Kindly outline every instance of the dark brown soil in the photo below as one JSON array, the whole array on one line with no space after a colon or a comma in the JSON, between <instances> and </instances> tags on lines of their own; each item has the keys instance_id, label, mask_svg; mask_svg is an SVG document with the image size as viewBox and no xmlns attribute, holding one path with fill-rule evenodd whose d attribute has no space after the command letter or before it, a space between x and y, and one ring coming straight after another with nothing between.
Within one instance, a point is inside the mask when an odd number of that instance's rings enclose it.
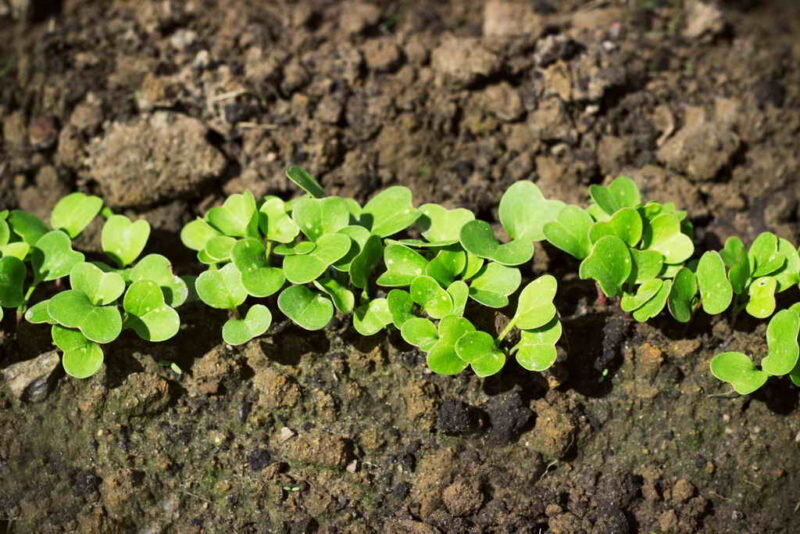
<instances>
[{"instance_id":1,"label":"dark brown soil","mask_svg":"<svg viewBox=\"0 0 800 534\"><path fill-rule=\"evenodd\" d=\"M691 213L702 247L714 247L734 233L749 239L768 229L797 242L800 167L800 4L794 1L565 0L405 2L97 1L0 0L0 208L20 207L45 216L58 197L75 188L103 195L117 210L146 215L155 228L152 249L172 256L182 273L198 269L176 237L181 225L231 192L294 194L281 172L289 163L305 166L332 192L366 198L381 187L399 183L412 187L417 200L472 208L489 220L503 190L517 179L534 179L549 197L583 203L587 186L626 172L653 200L672 200ZM85 532L308 532L795 533L800 515L800 425L797 390L777 380L752 397L737 397L708 374L708 360L723 348L762 350L763 324L700 319L688 329L665 320L640 326L613 308L594 305L594 287L577 279L575 264L553 249L540 246L532 270L556 272L562 280L558 303L565 325L562 355L551 373L533 375L511 364L498 378L440 377L427 372L423 357L394 335L358 339L345 322L315 335L288 326L236 350L218 344L221 317L195 305L182 312L187 326L174 343L154 347L126 337L108 350L105 370L88 381L58 376L21 401L5 387L0 395L0 533ZM0 339L0 368L48 351L47 329L16 327L6 318Z\"/></svg>"}]
</instances>

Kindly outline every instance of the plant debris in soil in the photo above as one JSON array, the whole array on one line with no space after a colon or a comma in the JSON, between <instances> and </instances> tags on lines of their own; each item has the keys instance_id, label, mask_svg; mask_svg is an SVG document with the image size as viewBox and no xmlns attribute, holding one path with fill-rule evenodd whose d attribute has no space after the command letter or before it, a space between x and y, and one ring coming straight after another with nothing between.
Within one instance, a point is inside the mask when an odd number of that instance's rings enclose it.
<instances>
[{"instance_id":1,"label":"plant debris in soil","mask_svg":"<svg viewBox=\"0 0 800 534\"><path fill-rule=\"evenodd\" d=\"M765 229L794 241L797 234L800 112L800 12L794 2L688 0L682 3L654 1L319 2L275 3L175 1L0 1L0 209L19 207L44 217L63 194L78 189L103 196L120 212L145 216L153 227L154 251L167 254L182 273L194 270L191 254L178 245L179 228L225 196L244 190L286 196L291 190L281 171L289 164L303 165L332 193L365 199L380 188L400 183L428 201L471 208L488 221L503 191L518 179L533 179L547 197L580 204L587 186L621 174L634 178L649 199L674 202L691 213L701 244L716 249L730 234L750 239ZM7 383L0 398L0 528L8 532L580 532L795 532L800 466L797 390L773 381L751 398L734 396L708 373L708 360L721 349L761 351L764 324L713 319L687 329L668 322L641 325L594 301L593 287L563 275L564 349L554 369L540 377L513 366L487 381L468 376L440 377L426 371L423 356L394 335L360 340L343 325L311 334L292 327L234 350L219 343L220 315L191 307L175 344L154 348L127 336L109 352L105 369L88 382L66 379L54 363L46 331L27 326L0 338L0 358ZM575 273L574 261L550 247L537 251L534 267L539 271ZM88 228L82 246L92 247L100 228Z\"/></svg>"}]
</instances>

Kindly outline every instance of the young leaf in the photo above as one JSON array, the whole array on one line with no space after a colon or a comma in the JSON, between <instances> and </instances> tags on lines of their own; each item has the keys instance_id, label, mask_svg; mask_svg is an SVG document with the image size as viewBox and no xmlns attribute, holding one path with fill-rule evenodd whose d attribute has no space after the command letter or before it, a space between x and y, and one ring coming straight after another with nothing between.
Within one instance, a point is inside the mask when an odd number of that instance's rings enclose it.
<instances>
[{"instance_id":1,"label":"young leaf","mask_svg":"<svg viewBox=\"0 0 800 534\"><path fill-rule=\"evenodd\" d=\"M632 269L632 261L628 246L619 238L615 236L603 236L593 246L590 254L581 263L579 269L579 275L581 279L593 279L597 281L604 294L609 297L614 297L620 294L623 284L628 278Z\"/></svg>"},{"instance_id":2,"label":"young leaf","mask_svg":"<svg viewBox=\"0 0 800 534\"><path fill-rule=\"evenodd\" d=\"M484 221L474 220L464 225L461 230L460 241L465 250L477 256L492 260L498 263L511 266L518 265L528 262L533 256L534 251L532 241L528 240L514 240L508 243L502 244L498 242L490 225Z\"/></svg>"},{"instance_id":3,"label":"young leaf","mask_svg":"<svg viewBox=\"0 0 800 534\"><path fill-rule=\"evenodd\" d=\"M595 223L591 228L589 235L592 242L595 242L605 235L612 235L618 237L631 247L635 246L641 240L643 229L643 224L642 219L637 210L632 208L622 208L613 214L607 221Z\"/></svg>"},{"instance_id":4,"label":"young leaf","mask_svg":"<svg viewBox=\"0 0 800 534\"><path fill-rule=\"evenodd\" d=\"M25 315L25 320L32 324L54 324L54 320L52 319L47 311L49 300L45 300L37 303L26 310Z\"/></svg>"},{"instance_id":5,"label":"young leaf","mask_svg":"<svg viewBox=\"0 0 800 534\"><path fill-rule=\"evenodd\" d=\"M665 307L673 284L672 280L664 280L658 292L640 307L633 312L634 319L639 322L644 322L658 315Z\"/></svg>"},{"instance_id":6,"label":"young leaf","mask_svg":"<svg viewBox=\"0 0 800 534\"><path fill-rule=\"evenodd\" d=\"M432 278L428 276L419 276L411 283L410 292L413 301L420 305L429 316L436 319L441 319L452 312L452 300L449 294Z\"/></svg>"},{"instance_id":7,"label":"young leaf","mask_svg":"<svg viewBox=\"0 0 800 534\"><path fill-rule=\"evenodd\" d=\"M230 261L233 248L237 242L237 239L227 236L215 236L208 241L202 252L214 263L221 263Z\"/></svg>"},{"instance_id":8,"label":"young leaf","mask_svg":"<svg viewBox=\"0 0 800 534\"><path fill-rule=\"evenodd\" d=\"M467 253L458 247L451 249L442 249L437 254L428 264L425 270L425 274L434 278L443 286L448 286L454 281L456 277L462 273L467 264Z\"/></svg>"},{"instance_id":9,"label":"young leaf","mask_svg":"<svg viewBox=\"0 0 800 534\"><path fill-rule=\"evenodd\" d=\"M118 337L122 329L122 319L116 306L102 306L93 304L84 292L72 289L60 292L49 300L47 310L50 317L60 325L69 328L76 328L88 339L97 343L109 343Z\"/></svg>"},{"instance_id":10,"label":"young leaf","mask_svg":"<svg viewBox=\"0 0 800 534\"><path fill-rule=\"evenodd\" d=\"M318 278L335 262L346 255L350 248L352 240L347 236L338 233L324 234L317 240L315 249L310 254L289 256L284 259L283 270L287 279L294 284L304 284L309 283Z\"/></svg>"},{"instance_id":11,"label":"young leaf","mask_svg":"<svg viewBox=\"0 0 800 534\"><path fill-rule=\"evenodd\" d=\"M141 219L134 222L122 215L112 215L106 222L102 230L101 241L104 252L113 259L121 267L125 267L134 262L144 249L150 234L150 224L145 220Z\"/></svg>"},{"instance_id":12,"label":"young leaf","mask_svg":"<svg viewBox=\"0 0 800 534\"><path fill-rule=\"evenodd\" d=\"M730 237L726 241L724 246L720 254L728 270L728 277L734 293L738 295L742 293L746 288L750 275L750 268L748 255L743 242L737 237Z\"/></svg>"},{"instance_id":13,"label":"young leaf","mask_svg":"<svg viewBox=\"0 0 800 534\"><path fill-rule=\"evenodd\" d=\"M230 318L223 326L222 335L225 342L231 345L240 345L266 333L270 326L272 321L272 314L266 306L259 304L254 304L247 312L243 319L238 319Z\"/></svg>"},{"instance_id":14,"label":"young leaf","mask_svg":"<svg viewBox=\"0 0 800 534\"><path fill-rule=\"evenodd\" d=\"M363 208L361 215L361 223L368 227L373 234L382 237L387 237L395 234L409 227L421 216L421 212L413 207L411 190L403 186L394 186L386 189L371 199Z\"/></svg>"},{"instance_id":15,"label":"young leaf","mask_svg":"<svg viewBox=\"0 0 800 534\"><path fill-rule=\"evenodd\" d=\"M364 249L370 237L374 237L380 245L380 238L374 236L364 227L356 225L350 225L338 230L338 233L346 235L351 238L351 243L350 248L345 256L333 264L334 269L343 272L349 272L353 261Z\"/></svg>"},{"instance_id":16,"label":"young leaf","mask_svg":"<svg viewBox=\"0 0 800 534\"><path fill-rule=\"evenodd\" d=\"M469 288L466 283L460 280L456 280L447 287L447 291L450 295L453 303L452 309L450 315L463 316L469 295Z\"/></svg>"},{"instance_id":17,"label":"young leaf","mask_svg":"<svg viewBox=\"0 0 800 534\"><path fill-rule=\"evenodd\" d=\"M386 298L376 298L365 305L359 306L355 311L353 318L353 325L357 332L364 336L370 336L379 332L392 323L392 317Z\"/></svg>"},{"instance_id":18,"label":"young leaf","mask_svg":"<svg viewBox=\"0 0 800 534\"><path fill-rule=\"evenodd\" d=\"M350 217L347 202L339 197L327 197L322 199L301 198L293 205L292 217L302 232L308 239L315 241L324 235L334 233L349 225Z\"/></svg>"},{"instance_id":19,"label":"young leaf","mask_svg":"<svg viewBox=\"0 0 800 534\"><path fill-rule=\"evenodd\" d=\"M798 334L800 334L800 317L796 312L789 310L780 310L770 321L767 328L767 335L768 355L762 359L761 364L763 371L770 375L781 376L789 373L797 366L800 355L800 347L798 343Z\"/></svg>"},{"instance_id":20,"label":"young leaf","mask_svg":"<svg viewBox=\"0 0 800 534\"><path fill-rule=\"evenodd\" d=\"M746 307L747 313L756 318L764 318L768 317L774 312L776 305L775 293L777 286L777 280L772 276L760 278L752 282L748 290L748 301Z\"/></svg>"},{"instance_id":21,"label":"young leaf","mask_svg":"<svg viewBox=\"0 0 800 534\"><path fill-rule=\"evenodd\" d=\"M278 298L278 305L281 312L298 325L307 330L319 330L325 327L333 317L333 306L330 300L324 296L311 290L305 286L297 285L283 289Z\"/></svg>"},{"instance_id":22,"label":"young leaf","mask_svg":"<svg viewBox=\"0 0 800 534\"><path fill-rule=\"evenodd\" d=\"M267 197L259 210L259 228L269 241L281 243L290 243L296 238L300 231L299 227L287 212L286 203L281 199L277 197Z\"/></svg>"},{"instance_id":23,"label":"young leaf","mask_svg":"<svg viewBox=\"0 0 800 534\"><path fill-rule=\"evenodd\" d=\"M401 328L401 335L406 342L419 348L424 351L430 351L439 340L435 325L429 319L425 318L413 317L404 322Z\"/></svg>"},{"instance_id":24,"label":"young leaf","mask_svg":"<svg viewBox=\"0 0 800 534\"><path fill-rule=\"evenodd\" d=\"M188 248L197 251L204 250L209 240L222 234L202 219L196 219L188 223L182 228L180 235L181 242Z\"/></svg>"},{"instance_id":25,"label":"young leaf","mask_svg":"<svg viewBox=\"0 0 800 534\"><path fill-rule=\"evenodd\" d=\"M277 255L282 256L305 255L314 251L317 246L315 242L309 241L302 241L292 245L282 244L275 247L272 251Z\"/></svg>"},{"instance_id":26,"label":"young leaf","mask_svg":"<svg viewBox=\"0 0 800 534\"><path fill-rule=\"evenodd\" d=\"M668 299L668 307L671 314L676 320L683 323L687 323L691 319L693 312L695 295L697 294L698 288L697 282L695 274L690 269L683 267L678 272L675 277Z\"/></svg>"},{"instance_id":27,"label":"young leaf","mask_svg":"<svg viewBox=\"0 0 800 534\"><path fill-rule=\"evenodd\" d=\"M526 330L539 328L551 321L556 314L556 309L553 302L557 289L557 281L552 275L544 275L529 283L520 294L516 312L511 321L517 328Z\"/></svg>"},{"instance_id":28,"label":"young leaf","mask_svg":"<svg viewBox=\"0 0 800 534\"><path fill-rule=\"evenodd\" d=\"M241 273L242 284L251 296L262 298L272 295L281 289L285 280L284 272L279 268L270 266L267 260L266 249L258 239L248 238L237 242L233 248L231 255L234 264Z\"/></svg>"},{"instance_id":29,"label":"young leaf","mask_svg":"<svg viewBox=\"0 0 800 534\"><path fill-rule=\"evenodd\" d=\"M11 235L11 230L6 220L8 215L8 211L4 210L0 212L0 247L5 246L9 242Z\"/></svg>"},{"instance_id":30,"label":"young leaf","mask_svg":"<svg viewBox=\"0 0 800 534\"><path fill-rule=\"evenodd\" d=\"M706 251L698 263L696 275L702 303L703 310L710 315L716 315L726 310L731 303L733 294L733 289L727 278L724 263L719 253L712 251Z\"/></svg>"},{"instance_id":31,"label":"young leaf","mask_svg":"<svg viewBox=\"0 0 800 534\"><path fill-rule=\"evenodd\" d=\"M30 250L31 246L23 241L18 241L16 242L9 243L4 246L0 247L0 257L14 257L22 261L25 260Z\"/></svg>"},{"instance_id":32,"label":"young leaf","mask_svg":"<svg viewBox=\"0 0 800 534\"><path fill-rule=\"evenodd\" d=\"M344 314L350 314L354 311L355 297L352 291L342 285L333 277L324 276L313 282L315 287L329 296L337 310Z\"/></svg>"},{"instance_id":33,"label":"young leaf","mask_svg":"<svg viewBox=\"0 0 800 534\"><path fill-rule=\"evenodd\" d=\"M639 206L641 202L639 191L637 186L631 179L622 176L613 180L607 187L596 185L590 186L589 193L594 202L608 215L612 215L617 211L625 207L635 208Z\"/></svg>"},{"instance_id":34,"label":"young leaf","mask_svg":"<svg viewBox=\"0 0 800 534\"><path fill-rule=\"evenodd\" d=\"M650 220L649 224L645 225L643 236L644 249L653 250L662 254L666 264L679 264L690 258L694 251L694 245L692 239L681 231L681 220L674 214L663 213Z\"/></svg>"},{"instance_id":35,"label":"young leaf","mask_svg":"<svg viewBox=\"0 0 800 534\"><path fill-rule=\"evenodd\" d=\"M15 308L23 304L24 300L23 287L26 275L26 271L24 263L16 257L9 256L0 257L0 307L11 308Z\"/></svg>"},{"instance_id":36,"label":"young leaf","mask_svg":"<svg viewBox=\"0 0 800 534\"><path fill-rule=\"evenodd\" d=\"M310 174L298 166L291 166L285 170L286 176L294 183L300 187L304 191L313 197L318 198L326 197L325 191L316 179Z\"/></svg>"},{"instance_id":37,"label":"young leaf","mask_svg":"<svg viewBox=\"0 0 800 534\"><path fill-rule=\"evenodd\" d=\"M646 250L630 249L632 264L632 270L628 280L629 283L640 284L653 279L662 274L664 263L664 258L661 253L651 250Z\"/></svg>"},{"instance_id":38,"label":"young leaf","mask_svg":"<svg viewBox=\"0 0 800 534\"><path fill-rule=\"evenodd\" d=\"M415 251L402 245L390 244L383 250L384 260L387 270L379 276L376 282L379 285L386 287L400 287L409 286L415 278L424 274L428 261L421 255Z\"/></svg>"},{"instance_id":39,"label":"young leaf","mask_svg":"<svg viewBox=\"0 0 800 534\"><path fill-rule=\"evenodd\" d=\"M475 219L474 214L469 210L461 208L450 210L436 204L427 204L420 206L419 211L424 215L421 219L424 230L420 234L431 243L441 244L458 242L461 228L467 223Z\"/></svg>"},{"instance_id":40,"label":"young leaf","mask_svg":"<svg viewBox=\"0 0 800 534\"><path fill-rule=\"evenodd\" d=\"M461 360L469 363L477 376L482 377L490 376L499 372L505 364L506 358L505 353L498 348L493 337L486 332L476 331L464 335L459 338L455 345L456 353Z\"/></svg>"},{"instance_id":41,"label":"young leaf","mask_svg":"<svg viewBox=\"0 0 800 534\"><path fill-rule=\"evenodd\" d=\"M524 331L521 334L519 343L513 349L517 362L524 368L531 371L544 371L553 365L557 358L557 350L555 345L562 335L562 326L559 320L554 317L550 322L538 328Z\"/></svg>"},{"instance_id":42,"label":"young leaf","mask_svg":"<svg viewBox=\"0 0 800 534\"><path fill-rule=\"evenodd\" d=\"M486 306L494 308L502 308L508 305L508 296L517 290L521 282L521 274L518 268L509 267L496 263L489 263L483 267L471 282L469 289L469 296L476 301Z\"/></svg>"},{"instance_id":43,"label":"young leaf","mask_svg":"<svg viewBox=\"0 0 800 534\"><path fill-rule=\"evenodd\" d=\"M589 233L594 221L586 211L576 206L568 205L560 210L555 220L544 224L543 232L549 242L554 246L580 260L584 259L590 253L591 245Z\"/></svg>"},{"instance_id":44,"label":"young leaf","mask_svg":"<svg viewBox=\"0 0 800 534\"><path fill-rule=\"evenodd\" d=\"M31 246L35 244L49 229L44 222L33 214L20 210L12 210L9 214L7 220L14 234L18 236L27 244Z\"/></svg>"},{"instance_id":45,"label":"young leaf","mask_svg":"<svg viewBox=\"0 0 800 534\"><path fill-rule=\"evenodd\" d=\"M737 352L727 352L716 355L710 362L710 370L715 377L723 381L729 382L733 387L736 392L742 395L747 395L757 390L766 383L769 375L765 372L756 368L751 359L743 353Z\"/></svg>"},{"instance_id":46,"label":"young leaf","mask_svg":"<svg viewBox=\"0 0 800 534\"><path fill-rule=\"evenodd\" d=\"M620 306L623 311L630 312L638 309L645 305L651 299L656 296L663 286L664 281L659 279L651 279L638 286L635 293L623 293Z\"/></svg>"},{"instance_id":47,"label":"young leaf","mask_svg":"<svg viewBox=\"0 0 800 534\"><path fill-rule=\"evenodd\" d=\"M85 193L77 192L68 195L59 200L52 210L50 220L51 226L55 229L64 230L72 239L80 234L98 213L102 208L103 202L99 197L83 194Z\"/></svg>"},{"instance_id":48,"label":"young leaf","mask_svg":"<svg viewBox=\"0 0 800 534\"><path fill-rule=\"evenodd\" d=\"M351 284L355 287L361 289L365 289L368 284L370 276L378 264L383 251L383 247L381 239L377 236L372 235L365 242L357 256L352 260L349 271Z\"/></svg>"},{"instance_id":49,"label":"young leaf","mask_svg":"<svg viewBox=\"0 0 800 534\"><path fill-rule=\"evenodd\" d=\"M208 223L225 235L232 237L257 237L257 228L258 222L256 202L253 194L249 191L245 191L241 194L231 194L221 206L211 208L205 216Z\"/></svg>"},{"instance_id":50,"label":"young leaf","mask_svg":"<svg viewBox=\"0 0 800 534\"><path fill-rule=\"evenodd\" d=\"M180 319L177 312L166 304L162 290L154 281L143 280L132 283L129 287L123 299L123 307L128 315L125 321L125 326L134 330L140 338L153 342L159 342L171 339L180 329Z\"/></svg>"},{"instance_id":51,"label":"young leaf","mask_svg":"<svg viewBox=\"0 0 800 534\"><path fill-rule=\"evenodd\" d=\"M216 270L209 270L199 274L195 285L198 296L202 301L213 308L229 310L233 309L244 303L248 295L247 291L242 283L242 276L235 264L226 264L223 268Z\"/></svg>"},{"instance_id":52,"label":"young leaf","mask_svg":"<svg viewBox=\"0 0 800 534\"><path fill-rule=\"evenodd\" d=\"M540 241L546 238L543 229L546 224L556 219L560 211L565 206L563 202L545 199L538 187L530 181L518 181L509 187L504 194L499 205L499 219L509 235L513 240L532 241Z\"/></svg>"},{"instance_id":53,"label":"young leaf","mask_svg":"<svg viewBox=\"0 0 800 534\"><path fill-rule=\"evenodd\" d=\"M461 337L475 331L475 328L467 319L450 315L444 318L438 324L438 341L430 348L426 359L428 367L435 373L443 375L452 375L460 373L468 366L468 362L461 359L456 353L455 344Z\"/></svg>"},{"instance_id":54,"label":"young leaf","mask_svg":"<svg viewBox=\"0 0 800 534\"><path fill-rule=\"evenodd\" d=\"M786 239L780 238L778 242L778 254L786 259L782 267L772 275L776 279L777 283L776 293L782 292L796 285L800 280L800 255L795 247Z\"/></svg>"},{"instance_id":55,"label":"young leaf","mask_svg":"<svg viewBox=\"0 0 800 534\"><path fill-rule=\"evenodd\" d=\"M113 303L121 296L125 289L125 281L118 273L112 272L105 273L98 267L91 263L83 262L75 265L70 272L70 285L72 289L77 290L85 294L88 299L93 305L104 306Z\"/></svg>"},{"instance_id":56,"label":"young leaf","mask_svg":"<svg viewBox=\"0 0 800 534\"><path fill-rule=\"evenodd\" d=\"M387 301L390 312L392 316L392 321L396 328L401 329L405 322L414 318L413 312L414 302L410 295L407 291L396 289L392 289L387 296Z\"/></svg>"},{"instance_id":57,"label":"young leaf","mask_svg":"<svg viewBox=\"0 0 800 534\"><path fill-rule=\"evenodd\" d=\"M173 307L178 307L186 301L189 293L187 284L184 280L174 274L170 261L164 256L157 254L148 254L136 263L128 272L128 281L133 282L144 280L149 280L155 282L161 289L164 294L167 304Z\"/></svg>"},{"instance_id":58,"label":"young leaf","mask_svg":"<svg viewBox=\"0 0 800 534\"><path fill-rule=\"evenodd\" d=\"M773 233L767 232L762 232L754 241L751 245L748 255L750 270L752 278L756 278L768 275L776 271L782 267L786 260L778 251L778 238Z\"/></svg>"},{"instance_id":59,"label":"young leaf","mask_svg":"<svg viewBox=\"0 0 800 534\"><path fill-rule=\"evenodd\" d=\"M80 332L55 325L52 328L52 336L54 344L63 351L62 364L66 373L72 377L80 379L87 378L97 373L102 366L104 358L103 352L99 345L88 340Z\"/></svg>"},{"instance_id":60,"label":"young leaf","mask_svg":"<svg viewBox=\"0 0 800 534\"><path fill-rule=\"evenodd\" d=\"M70 274L71 270L75 265L84 261L84 254L73 250L70 238L62 230L53 230L43 235L32 248L31 258L34 274L34 278L36 282L56 280Z\"/></svg>"}]
</instances>

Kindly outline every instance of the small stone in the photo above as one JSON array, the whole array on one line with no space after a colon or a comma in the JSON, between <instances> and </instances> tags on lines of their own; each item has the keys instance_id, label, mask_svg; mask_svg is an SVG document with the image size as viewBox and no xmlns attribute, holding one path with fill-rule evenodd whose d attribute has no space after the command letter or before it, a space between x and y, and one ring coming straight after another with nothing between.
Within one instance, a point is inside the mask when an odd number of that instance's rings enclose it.
<instances>
[{"instance_id":1,"label":"small stone","mask_svg":"<svg viewBox=\"0 0 800 534\"><path fill-rule=\"evenodd\" d=\"M499 84L490 86L484 93L484 100L487 110L501 120L506 121L513 121L519 118L523 114L524 110L521 99L516 89L504 82Z\"/></svg>"},{"instance_id":2,"label":"small stone","mask_svg":"<svg viewBox=\"0 0 800 534\"><path fill-rule=\"evenodd\" d=\"M538 139L547 141L568 140L572 135L574 129L562 102L557 98L548 98L540 104L534 112L529 115L528 123L534 136Z\"/></svg>"},{"instance_id":3,"label":"small stone","mask_svg":"<svg viewBox=\"0 0 800 534\"><path fill-rule=\"evenodd\" d=\"M103 112L101 104L97 100L93 99L75 107L69 119L71 125L81 131L93 132L102 124L103 118Z\"/></svg>"},{"instance_id":4,"label":"small stone","mask_svg":"<svg viewBox=\"0 0 800 534\"><path fill-rule=\"evenodd\" d=\"M483 47L478 39L472 38L461 38L449 36L433 51L431 60L433 69L451 83L458 85L469 85L482 78L488 77L499 69L501 65L500 58Z\"/></svg>"},{"instance_id":5,"label":"small stone","mask_svg":"<svg viewBox=\"0 0 800 534\"><path fill-rule=\"evenodd\" d=\"M357 472L358 466L358 461L356 460L352 460L346 467L346 471L350 473L354 473Z\"/></svg>"},{"instance_id":6,"label":"small stone","mask_svg":"<svg viewBox=\"0 0 800 534\"><path fill-rule=\"evenodd\" d=\"M454 435L463 435L471 433L478 429L480 422L477 410L462 401L456 399L446 398L441 404L438 410L437 415L436 427L441 432Z\"/></svg>"},{"instance_id":7,"label":"small stone","mask_svg":"<svg viewBox=\"0 0 800 534\"><path fill-rule=\"evenodd\" d=\"M336 95L325 95L317 106L315 115L320 121L331 124L335 124L340 121L344 109L344 105L340 96Z\"/></svg>"},{"instance_id":8,"label":"small stone","mask_svg":"<svg viewBox=\"0 0 800 534\"><path fill-rule=\"evenodd\" d=\"M54 119L49 117L41 117L32 120L28 128L28 136L30 145L35 149L42 150L52 147L58 138L59 132Z\"/></svg>"},{"instance_id":9,"label":"small stone","mask_svg":"<svg viewBox=\"0 0 800 534\"><path fill-rule=\"evenodd\" d=\"M292 60L283 68L283 78L281 82L281 88L285 93L290 94L304 86L310 81L311 77L308 72L298 60Z\"/></svg>"},{"instance_id":10,"label":"small stone","mask_svg":"<svg viewBox=\"0 0 800 534\"><path fill-rule=\"evenodd\" d=\"M484 497L480 487L480 483L476 480L468 480L460 477L456 481L443 490L442 499L448 511L455 516L464 516L469 515L479 510L484 501Z\"/></svg>"},{"instance_id":11,"label":"small stone","mask_svg":"<svg viewBox=\"0 0 800 534\"><path fill-rule=\"evenodd\" d=\"M60 360L58 352L54 350L42 354L36 358L14 364L4 369L0 373L13 396L20 400L31 402L38 402L44 400L52 388L54 371L58 368Z\"/></svg>"},{"instance_id":12,"label":"small stone","mask_svg":"<svg viewBox=\"0 0 800 534\"><path fill-rule=\"evenodd\" d=\"M712 4L697 0L689 2L685 12L687 24L683 32L683 36L690 39L695 39L704 36L713 36L721 32L724 28L725 24L722 13L718 7Z\"/></svg>"},{"instance_id":13,"label":"small stone","mask_svg":"<svg viewBox=\"0 0 800 534\"><path fill-rule=\"evenodd\" d=\"M342 9L339 24L341 29L349 34L355 34L360 33L366 29L377 24L380 20L381 12L379 8L372 4L361 2L349 2L342 5Z\"/></svg>"},{"instance_id":14,"label":"small stone","mask_svg":"<svg viewBox=\"0 0 800 534\"><path fill-rule=\"evenodd\" d=\"M671 494L672 500L678 503L685 503L694 496L695 488L693 484L688 480L684 478L680 478L673 486Z\"/></svg>"},{"instance_id":15,"label":"small stone","mask_svg":"<svg viewBox=\"0 0 800 534\"><path fill-rule=\"evenodd\" d=\"M485 4L484 11L483 33L484 37L508 37L525 35L534 38L540 35L544 27L544 23L541 16L534 12L531 6L531 2L527 2L500 0L491 0Z\"/></svg>"},{"instance_id":16,"label":"small stone","mask_svg":"<svg viewBox=\"0 0 800 534\"><path fill-rule=\"evenodd\" d=\"M284 426L279 431L277 437L278 443L282 443L290 439L296 435L294 431L289 428Z\"/></svg>"},{"instance_id":17,"label":"small stone","mask_svg":"<svg viewBox=\"0 0 800 534\"><path fill-rule=\"evenodd\" d=\"M739 137L731 130L729 125L701 120L688 124L681 129L658 150L657 155L658 159L674 170L685 175L693 181L708 181L713 179L728 163L740 145Z\"/></svg>"},{"instance_id":18,"label":"small stone","mask_svg":"<svg viewBox=\"0 0 800 534\"><path fill-rule=\"evenodd\" d=\"M284 446L286 458L292 461L334 468L344 468L352 459L350 443L344 438L321 432L316 431L301 435L296 439L287 441Z\"/></svg>"},{"instance_id":19,"label":"small stone","mask_svg":"<svg viewBox=\"0 0 800 534\"><path fill-rule=\"evenodd\" d=\"M390 37L382 37L384 38L370 39L364 45L364 55L367 66L372 70L380 72L387 72L395 69L400 64L402 57L401 52L394 39Z\"/></svg>"}]
</instances>

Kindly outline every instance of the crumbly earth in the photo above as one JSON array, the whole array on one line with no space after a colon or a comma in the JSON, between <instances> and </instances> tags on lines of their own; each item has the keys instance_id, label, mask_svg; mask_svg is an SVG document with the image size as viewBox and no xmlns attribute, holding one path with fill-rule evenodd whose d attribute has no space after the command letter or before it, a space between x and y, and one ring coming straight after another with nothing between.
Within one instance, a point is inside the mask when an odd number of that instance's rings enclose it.
<instances>
[{"instance_id":1,"label":"crumbly earth","mask_svg":"<svg viewBox=\"0 0 800 534\"><path fill-rule=\"evenodd\" d=\"M468 207L492 221L501 192L517 179L533 179L549 197L583 203L587 186L626 172L651 199L674 202L690 212L702 248L716 247L733 233L748 239L767 229L796 241L800 190L800 5L792 0L483 1L401 2L153 0L0 0L0 209L19 206L45 216L61 194L76 189L105 195L120 212L147 217L154 227L153 251L170 254L183 274L199 268L176 238L182 224L233 191L294 195L281 170L296 163L318 176L330 192L366 199L379 188L399 183L411 187L418 201ZM190 305L182 311L186 326L173 343L153 347L126 336L108 350L105 370L88 381L40 377L26 389L9 382L0 392L0 531L19 533L100 532L250 532L796 533L800 480L798 390L775 380L753 397L737 397L708 374L708 360L722 349L763 352L763 323L700 318L689 328L662 319L645 326L594 300L594 288L577 279L575 263L549 247L539 247L526 276L547 270L562 279L557 303L566 326L558 364L544 375L525 372L513 363L497 378L437 377L426 370L423 357L393 333L360 340L343 321L318 334L287 326L235 350L219 343L221 315ZM50 354L47 330L16 324L7 313L0 339L0 368ZM14 381L53 368L45 360L14 368ZM91 230L83 246L92 251Z\"/></svg>"}]
</instances>

